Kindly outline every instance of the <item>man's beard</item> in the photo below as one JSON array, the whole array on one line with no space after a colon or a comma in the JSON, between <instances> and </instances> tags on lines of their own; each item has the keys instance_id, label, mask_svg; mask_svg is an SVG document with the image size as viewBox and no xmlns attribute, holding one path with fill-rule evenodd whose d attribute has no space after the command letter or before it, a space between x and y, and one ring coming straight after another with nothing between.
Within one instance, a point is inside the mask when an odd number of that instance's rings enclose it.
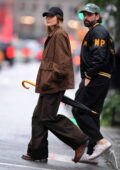
<instances>
[{"instance_id":1,"label":"man's beard","mask_svg":"<svg viewBox=\"0 0 120 170\"><path fill-rule=\"evenodd\" d=\"M84 23L85 26L88 27L92 27L96 22L97 21L93 21L91 22L87 20L85 20Z\"/></svg>"}]
</instances>

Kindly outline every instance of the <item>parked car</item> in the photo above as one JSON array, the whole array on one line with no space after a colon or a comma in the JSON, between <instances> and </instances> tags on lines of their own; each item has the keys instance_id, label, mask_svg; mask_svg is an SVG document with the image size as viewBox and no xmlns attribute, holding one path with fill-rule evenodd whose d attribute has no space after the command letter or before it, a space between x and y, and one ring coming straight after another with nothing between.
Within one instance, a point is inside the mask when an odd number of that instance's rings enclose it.
<instances>
[{"instance_id":1,"label":"parked car","mask_svg":"<svg viewBox=\"0 0 120 170\"><path fill-rule=\"evenodd\" d=\"M6 43L0 42L0 49L3 55L3 57L2 58L9 63L9 64L11 67L14 63L14 48L12 44L13 43Z\"/></svg>"},{"instance_id":2,"label":"parked car","mask_svg":"<svg viewBox=\"0 0 120 170\"><path fill-rule=\"evenodd\" d=\"M21 40L13 41L13 43L12 43L15 48L15 60L24 62L28 62L32 60L39 59L42 57L37 55L41 53L42 56L43 46L35 40L27 39L28 40L19 39Z\"/></svg>"}]
</instances>

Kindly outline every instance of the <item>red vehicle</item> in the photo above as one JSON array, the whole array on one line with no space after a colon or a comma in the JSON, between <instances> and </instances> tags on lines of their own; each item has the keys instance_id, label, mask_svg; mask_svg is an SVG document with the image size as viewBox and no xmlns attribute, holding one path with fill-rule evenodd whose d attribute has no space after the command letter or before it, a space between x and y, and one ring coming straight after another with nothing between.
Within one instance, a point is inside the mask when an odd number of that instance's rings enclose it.
<instances>
[{"instance_id":1,"label":"red vehicle","mask_svg":"<svg viewBox=\"0 0 120 170\"><path fill-rule=\"evenodd\" d=\"M14 63L14 47L10 44L12 43L2 43L1 41L0 46L0 50L2 51L4 60L9 62L9 64L11 67Z\"/></svg>"}]
</instances>

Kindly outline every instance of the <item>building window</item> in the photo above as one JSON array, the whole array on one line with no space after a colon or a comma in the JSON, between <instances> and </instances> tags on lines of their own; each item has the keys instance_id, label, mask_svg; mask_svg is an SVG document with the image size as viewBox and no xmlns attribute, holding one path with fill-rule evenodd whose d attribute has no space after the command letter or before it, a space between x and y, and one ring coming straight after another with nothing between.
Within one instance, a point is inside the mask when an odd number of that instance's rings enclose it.
<instances>
[{"instance_id":1,"label":"building window","mask_svg":"<svg viewBox=\"0 0 120 170\"><path fill-rule=\"evenodd\" d=\"M62 5L60 4L56 5L58 7L61 9L62 9Z\"/></svg>"},{"instance_id":2,"label":"building window","mask_svg":"<svg viewBox=\"0 0 120 170\"><path fill-rule=\"evenodd\" d=\"M36 11L38 7L38 4L34 2L33 4L32 2L32 11Z\"/></svg>"},{"instance_id":3,"label":"building window","mask_svg":"<svg viewBox=\"0 0 120 170\"><path fill-rule=\"evenodd\" d=\"M50 5L48 4L45 5L45 10L48 10L50 7Z\"/></svg>"},{"instance_id":4,"label":"building window","mask_svg":"<svg viewBox=\"0 0 120 170\"><path fill-rule=\"evenodd\" d=\"M72 18L76 15L76 11L75 7L69 7L69 12L68 10L69 16L70 17Z\"/></svg>"},{"instance_id":5,"label":"building window","mask_svg":"<svg viewBox=\"0 0 120 170\"><path fill-rule=\"evenodd\" d=\"M26 6L25 2L22 2L20 5L20 10L23 11L24 11Z\"/></svg>"}]
</instances>

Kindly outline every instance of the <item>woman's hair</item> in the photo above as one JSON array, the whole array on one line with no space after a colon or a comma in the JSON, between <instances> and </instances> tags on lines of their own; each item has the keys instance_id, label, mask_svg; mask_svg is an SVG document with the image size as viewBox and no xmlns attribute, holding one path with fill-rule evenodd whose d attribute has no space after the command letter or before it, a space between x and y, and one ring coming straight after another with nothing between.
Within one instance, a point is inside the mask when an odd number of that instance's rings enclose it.
<instances>
[{"instance_id":1,"label":"woman's hair","mask_svg":"<svg viewBox=\"0 0 120 170\"><path fill-rule=\"evenodd\" d=\"M59 15L56 15L57 19L57 24L51 28L51 27L48 26L47 28L47 32L48 36L56 27L63 27L63 19L64 21L63 16Z\"/></svg>"},{"instance_id":2,"label":"woman's hair","mask_svg":"<svg viewBox=\"0 0 120 170\"><path fill-rule=\"evenodd\" d=\"M63 20L63 16L59 15L56 15L57 17L58 22L64 23L63 22L64 18Z\"/></svg>"}]
</instances>

